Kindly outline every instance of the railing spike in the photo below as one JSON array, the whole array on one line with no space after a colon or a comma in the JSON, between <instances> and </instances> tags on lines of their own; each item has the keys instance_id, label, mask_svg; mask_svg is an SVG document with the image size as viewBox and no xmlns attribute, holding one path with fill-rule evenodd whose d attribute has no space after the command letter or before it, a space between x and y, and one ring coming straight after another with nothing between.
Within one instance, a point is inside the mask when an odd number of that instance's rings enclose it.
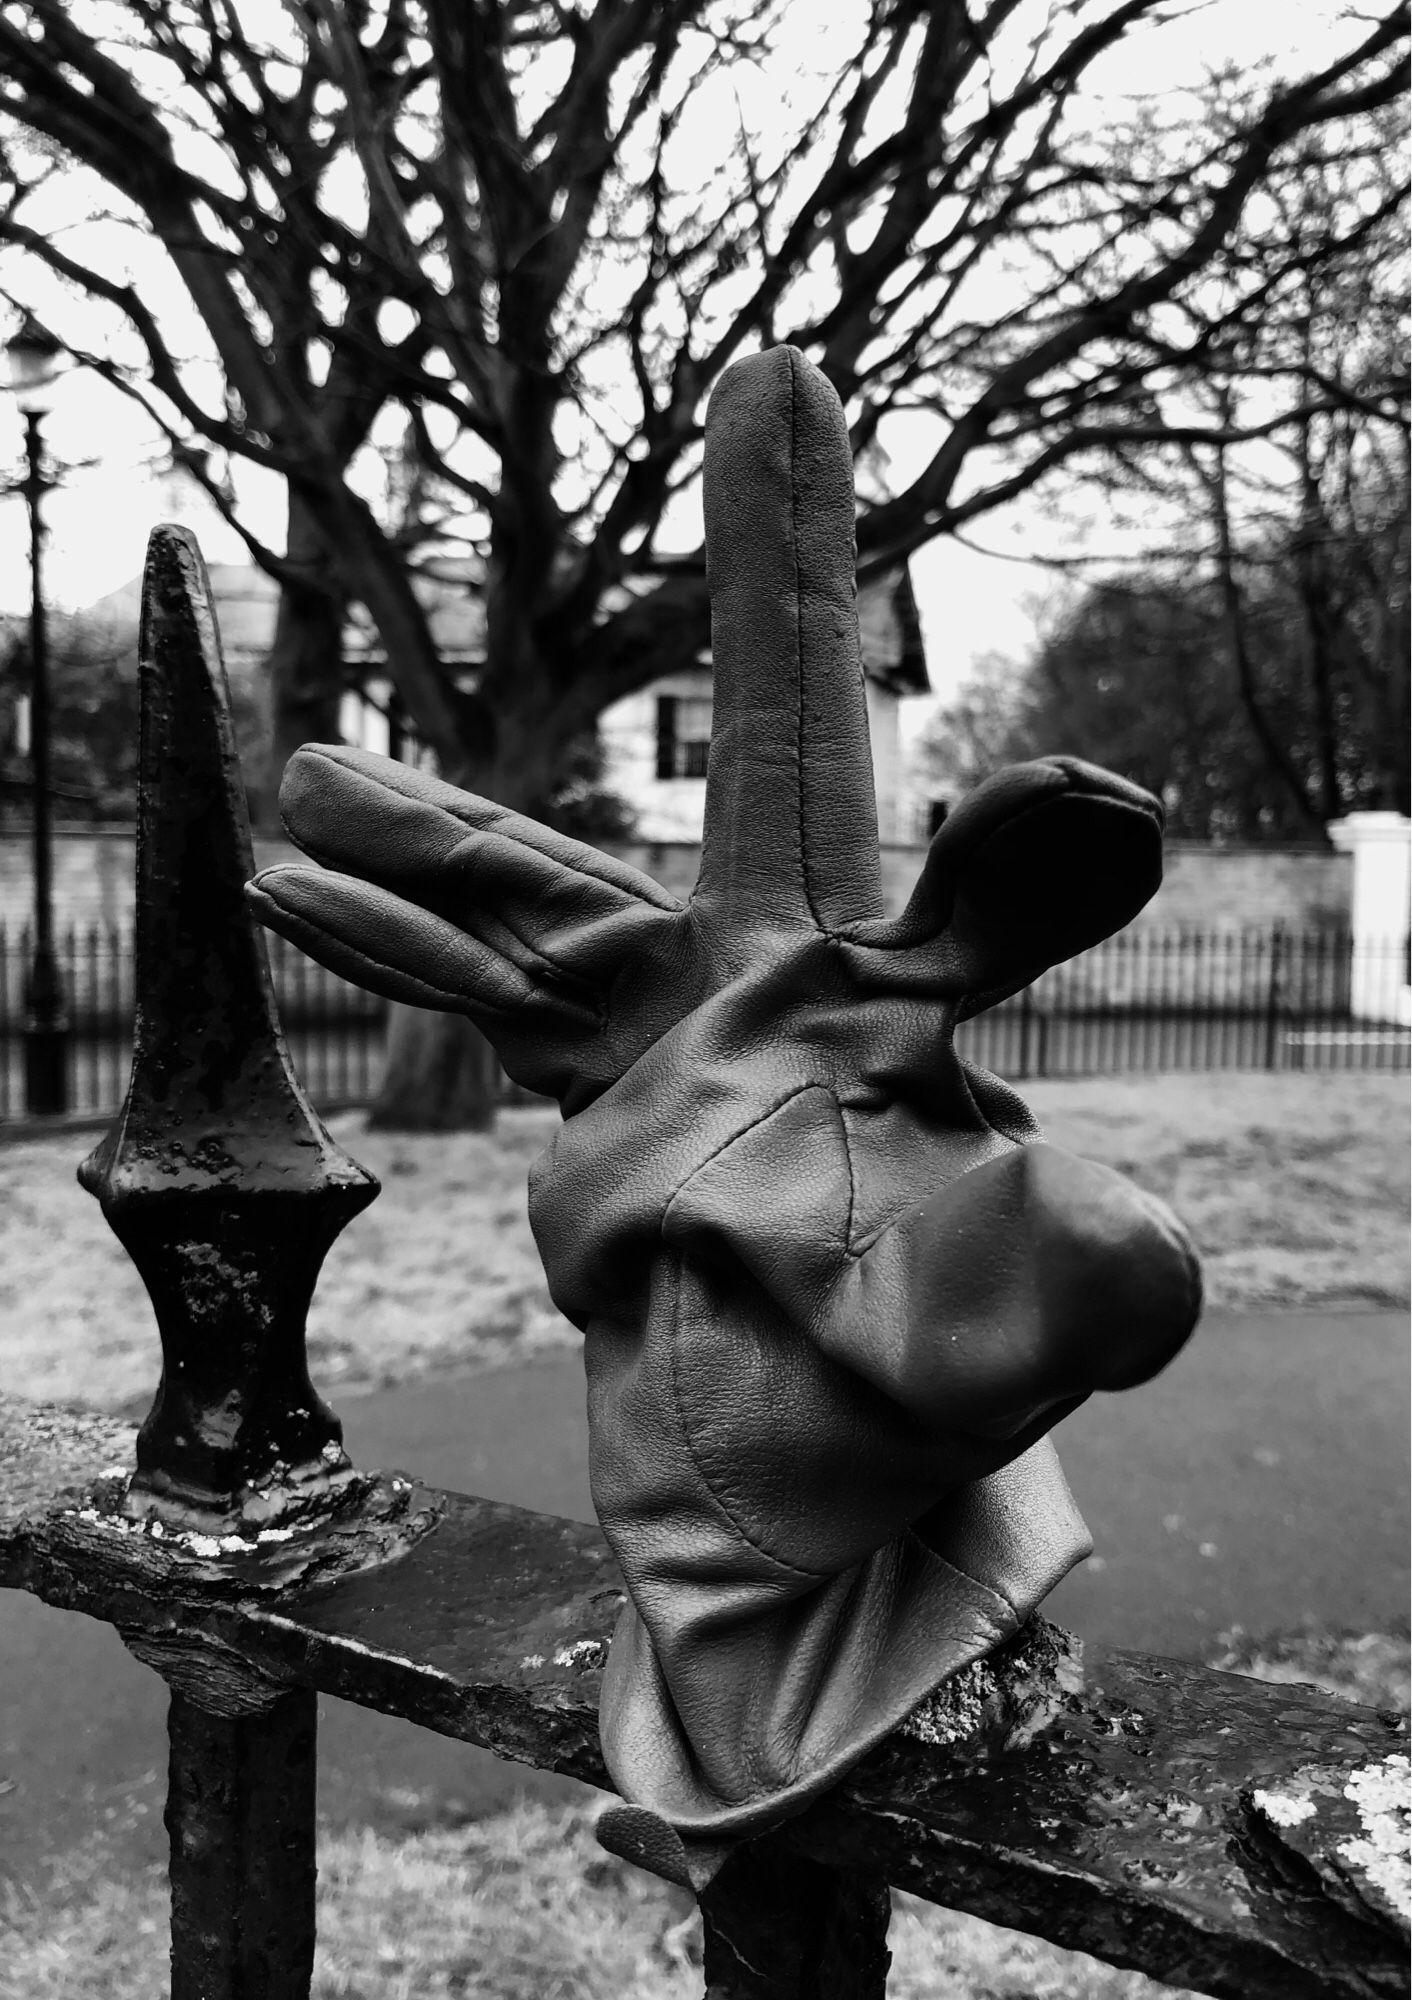
<instances>
[{"instance_id":1,"label":"railing spike","mask_svg":"<svg viewBox=\"0 0 1412 2000\"><path fill-rule=\"evenodd\" d=\"M293 1074L278 1019L262 934L247 915L242 886L255 870L219 638L204 565L195 538L179 527L161 526L151 536L143 585L134 1052L127 1098L111 1130L78 1171L144 1279L156 1312L163 1353L162 1385L139 1437L128 1511L260 1525L323 1509L347 1492L351 1479L338 1420L310 1387L304 1321L323 1258L339 1232L379 1192L379 1183L333 1141Z\"/></svg>"}]
</instances>

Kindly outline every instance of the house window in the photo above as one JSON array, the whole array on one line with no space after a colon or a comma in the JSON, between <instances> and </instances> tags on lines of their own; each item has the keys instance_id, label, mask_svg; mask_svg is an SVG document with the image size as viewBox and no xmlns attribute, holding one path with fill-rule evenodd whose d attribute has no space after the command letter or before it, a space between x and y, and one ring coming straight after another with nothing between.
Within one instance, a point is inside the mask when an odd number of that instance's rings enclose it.
<instances>
[{"instance_id":1,"label":"house window","mask_svg":"<svg viewBox=\"0 0 1412 2000\"><path fill-rule=\"evenodd\" d=\"M702 778L706 776L712 721L712 703L710 697L680 697L663 695L657 698L657 755L656 774L659 779L678 778Z\"/></svg>"}]
</instances>

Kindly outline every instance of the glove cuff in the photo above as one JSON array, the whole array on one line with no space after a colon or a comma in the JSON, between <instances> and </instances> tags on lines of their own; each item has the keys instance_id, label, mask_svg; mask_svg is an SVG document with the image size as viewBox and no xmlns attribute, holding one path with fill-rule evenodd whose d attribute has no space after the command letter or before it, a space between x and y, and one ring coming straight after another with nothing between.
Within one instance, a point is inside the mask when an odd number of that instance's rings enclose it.
<instances>
[{"instance_id":1,"label":"glove cuff","mask_svg":"<svg viewBox=\"0 0 1412 2000\"><path fill-rule=\"evenodd\" d=\"M652 1631L631 1599L619 1617L601 1690L600 1725L605 1761L623 1798L663 1820L687 1843L729 1841L761 1833L797 1813L834 1784L938 1688L1014 1634L1063 1575L1093 1548L1049 1441L1045 1438L1001 1471L960 1490L921 1522L852 1568L793 1593L746 1588L736 1576L713 1589L698 1577L673 1594L673 1625Z\"/></svg>"}]
</instances>

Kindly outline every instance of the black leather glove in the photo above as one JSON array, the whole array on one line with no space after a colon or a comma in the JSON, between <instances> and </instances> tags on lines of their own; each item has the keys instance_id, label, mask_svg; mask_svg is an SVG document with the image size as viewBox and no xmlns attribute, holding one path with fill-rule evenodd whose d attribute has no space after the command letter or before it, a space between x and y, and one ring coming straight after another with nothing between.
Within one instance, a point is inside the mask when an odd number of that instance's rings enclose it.
<instances>
[{"instance_id":1,"label":"black leather glove","mask_svg":"<svg viewBox=\"0 0 1412 2000\"><path fill-rule=\"evenodd\" d=\"M261 919L332 968L392 998L468 1013L494 1042L511 1077L560 1099L566 1122L531 1176L530 1216L557 1306L585 1332L594 1500L631 1594L612 1644L601 1700L603 1749L619 1789L687 1836L714 1840L770 1825L828 1786L942 1681L1010 1635L1089 1545L1045 1433L1093 1390L1123 1388L1155 1374L1186 1340L1200 1309L1197 1265L1184 1231L1164 1206L1116 1174L1047 1146L1019 1098L953 1052L953 1026L1129 921L1160 880L1160 808L1144 791L1074 759L1044 760L1005 771L967 797L937 834L906 912L884 919L854 589L854 501L846 422L827 381L795 350L778 349L732 367L713 394L707 421L705 497L716 699L700 881L686 906L625 865L397 764L348 748L308 746L291 761L280 798L291 837L336 874L280 866L249 890Z\"/></svg>"}]
</instances>

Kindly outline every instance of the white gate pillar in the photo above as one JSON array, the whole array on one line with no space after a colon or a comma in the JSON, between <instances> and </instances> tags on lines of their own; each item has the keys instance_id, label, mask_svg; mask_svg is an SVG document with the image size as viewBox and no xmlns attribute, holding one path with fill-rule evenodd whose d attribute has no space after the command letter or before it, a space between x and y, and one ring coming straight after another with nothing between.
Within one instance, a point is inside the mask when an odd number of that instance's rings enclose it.
<instances>
[{"instance_id":1,"label":"white gate pillar","mask_svg":"<svg viewBox=\"0 0 1412 2000\"><path fill-rule=\"evenodd\" d=\"M1407 1025L1412 1022L1412 989L1408 983L1409 900L1412 895L1412 821L1395 811L1358 811L1328 825L1327 831L1336 849L1353 855L1352 946L1350 1009L1355 1018Z\"/></svg>"}]
</instances>

